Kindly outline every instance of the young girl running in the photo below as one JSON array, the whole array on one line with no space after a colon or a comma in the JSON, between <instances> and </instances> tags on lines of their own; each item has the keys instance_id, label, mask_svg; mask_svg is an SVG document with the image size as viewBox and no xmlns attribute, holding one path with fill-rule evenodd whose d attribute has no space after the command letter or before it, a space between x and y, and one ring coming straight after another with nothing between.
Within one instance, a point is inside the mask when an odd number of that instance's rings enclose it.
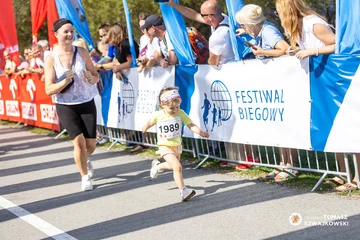
<instances>
[{"instance_id":1,"label":"young girl running","mask_svg":"<svg viewBox=\"0 0 360 240\"><path fill-rule=\"evenodd\" d=\"M184 111L180 109L181 98L178 92L178 87L165 87L160 91L159 98L159 105L161 110L154 112L152 117L142 129L144 133L150 128L156 124L157 124L157 136L159 149L157 153L161 155L161 157L165 159L166 162L161 163L156 159L152 161L152 167L150 171L150 176L155 179L159 173L165 170L173 170L173 176L176 184L179 189L183 201L187 201L196 194L195 190L185 187L182 175L182 167L180 161L180 156L182 152L182 140L181 136L182 124L184 124L192 131L203 137L208 138L210 133L202 131L197 125L192 123L192 121Z\"/></svg>"}]
</instances>

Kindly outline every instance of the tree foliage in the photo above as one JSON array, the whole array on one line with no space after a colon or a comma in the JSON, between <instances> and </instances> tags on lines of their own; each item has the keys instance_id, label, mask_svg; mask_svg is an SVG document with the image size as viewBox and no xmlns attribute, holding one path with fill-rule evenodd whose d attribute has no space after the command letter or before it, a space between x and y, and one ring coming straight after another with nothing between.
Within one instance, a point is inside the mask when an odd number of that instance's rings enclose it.
<instances>
[{"instance_id":1,"label":"tree foliage","mask_svg":"<svg viewBox=\"0 0 360 240\"><path fill-rule=\"evenodd\" d=\"M18 41L19 46L21 51L32 44L32 36L31 21L30 0L13 0L13 5L15 16L16 25ZM39 33L38 34L38 39L47 39L47 23L45 22L44 26L41 28Z\"/></svg>"},{"instance_id":2,"label":"tree foliage","mask_svg":"<svg viewBox=\"0 0 360 240\"><path fill-rule=\"evenodd\" d=\"M105 22L113 23L117 22L126 23L122 0L83 0L83 3L87 17L90 30L95 43L98 39L98 27ZM13 0L13 4L15 13L19 45L22 49L31 44L32 37L31 34L31 23L30 0ZM146 12L150 14L160 14L160 10L159 5L152 0L127 0L131 15L133 27L133 32L135 39L139 39L141 35L141 32L138 27L138 16L140 12ZM335 13L334 8L335 4L335 0L304 0L319 13L325 16L330 23L334 25L335 17ZM275 9L274 0L244 0L244 4L256 4L263 7L266 18L278 26L281 27L279 20L273 13ZM207 37L210 35L210 29L208 26L186 19L185 18L186 25L195 27ZM201 0L180 0L180 3L196 10L196 11L200 11L200 7L203 1ZM47 38L47 27L45 22L39 33L39 39ZM225 0L218 0L218 1L225 13L226 13L226 7Z\"/></svg>"}]
</instances>

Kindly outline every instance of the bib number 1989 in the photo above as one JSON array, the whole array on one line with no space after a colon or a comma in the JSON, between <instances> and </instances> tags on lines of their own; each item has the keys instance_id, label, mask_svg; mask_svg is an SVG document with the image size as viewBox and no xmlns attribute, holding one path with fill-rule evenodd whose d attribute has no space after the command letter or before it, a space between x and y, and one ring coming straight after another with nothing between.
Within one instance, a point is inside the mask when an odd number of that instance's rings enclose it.
<instances>
[{"instance_id":1,"label":"bib number 1989","mask_svg":"<svg viewBox=\"0 0 360 240\"><path fill-rule=\"evenodd\" d=\"M180 128L179 124L177 123L173 124L160 126L159 127L161 133L166 133L178 131Z\"/></svg>"},{"instance_id":2,"label":"bib number 1989","mask_svg":"<svg viewBox=\"0 0 360 240\"><path fill-rule=\"evenodd\" d=\"M165 120L158 122L158 134L163 138L173 138L181 135L181 121L179 118L176 118L172 119Z\"/></svg>"}]
</instances>

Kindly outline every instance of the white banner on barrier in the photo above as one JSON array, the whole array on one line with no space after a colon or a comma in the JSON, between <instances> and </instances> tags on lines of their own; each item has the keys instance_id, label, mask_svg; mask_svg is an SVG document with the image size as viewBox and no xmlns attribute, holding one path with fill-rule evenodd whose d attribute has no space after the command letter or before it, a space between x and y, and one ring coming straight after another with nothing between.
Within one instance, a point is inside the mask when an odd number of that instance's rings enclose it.
<instances>
[{"instance_id":1,"label":"white banner on barrier","mask_svg":"<svg viewBox=\"0 0 360 240\"><path fill-rule=\"evenodd\" d=\"M308 68L308 60L300 62L294 57L284 57L275 59L259 60L250 60L245 62L231 63L221 66L221 69L201 64L198 71L195 75L195 87L191 102L190 116L195 124L199 125L202 129L210 132L210 139L214 140L263 145L310 149L310 97ZM188 137L195 137L191 131L185 128L184 135Z\"/></svg>"},{"instance_id":2,"label":"white banner on barrier","mask_svg":"<svg viewBox=\"0 0 360 240\"><path fill-rule=\"evenodd\" d=\"M173 86L175 77L175 66L171 66L165 69L160 67L155 67L147 70L139 74L135 68L124 72L128 79L127 83L120 81L113 75L113 84L112 86L107 127L135 130L141 131L142 127L145 125L147 120L150 119L152 113L157 109L158 95L161 89L165 86ZM154 131L155 128L150 130L150 131Z\"/></svg>"}]
</instances>

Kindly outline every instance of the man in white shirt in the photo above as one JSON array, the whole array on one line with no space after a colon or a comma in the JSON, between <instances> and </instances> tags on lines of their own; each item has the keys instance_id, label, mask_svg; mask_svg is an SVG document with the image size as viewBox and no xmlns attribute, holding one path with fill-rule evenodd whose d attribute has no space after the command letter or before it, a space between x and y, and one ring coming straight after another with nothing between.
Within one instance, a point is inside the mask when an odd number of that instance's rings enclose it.
<instances>
[{"instance_id":1,"label":"man in white shirt","mask_svg":"<svg viewBox=\"0 0 360 240\"><path fill-rule=\"evenodd\" d=\"M150 15L145 19L145 24L140 27L141 30L147 29L146 30L149 35L153 37L157 37L160 41L160 51L157 49L155 49L154 54L154 58L148 62L147 67L157 64L167 69L168 65L173 65L177 64L178 60L172 44L171 43L169 36L167 32L162 18L157 15Z\"/></svg>"},{"instance_id":2,"label":"man in white shirt","mask_svg":"<svg viewBox=\"0 0 360 240\"><path fill-rule=\"evenodd\" d=\"M206 24L211 26L212 33L209 39L209 46L210 54L208 62L211 65L216 65L223 64L227 62L235 60L235 56L232 47L230 36L229 21L228 16L222 13L221 8L215 0L208 0L204 2L201 6L200 10L201 14L192 9L175 3L173 0L169 0L169 2L164 4L172 6L184 16L195 21Z\"/></svg>"},{"instance_id":3,"label":"man in white shirt","mask_svg":"<svg viewBox=\"0 0 360 240\"><path fill-rule=\"evenodd\" d=\"M36 44L32 46L32 53L33 57L30 61L30 66L29 70L33 73L36 72L42 74L44 73L44 55L43 48L38 44Z\"/></svg>"}]
</instances>

